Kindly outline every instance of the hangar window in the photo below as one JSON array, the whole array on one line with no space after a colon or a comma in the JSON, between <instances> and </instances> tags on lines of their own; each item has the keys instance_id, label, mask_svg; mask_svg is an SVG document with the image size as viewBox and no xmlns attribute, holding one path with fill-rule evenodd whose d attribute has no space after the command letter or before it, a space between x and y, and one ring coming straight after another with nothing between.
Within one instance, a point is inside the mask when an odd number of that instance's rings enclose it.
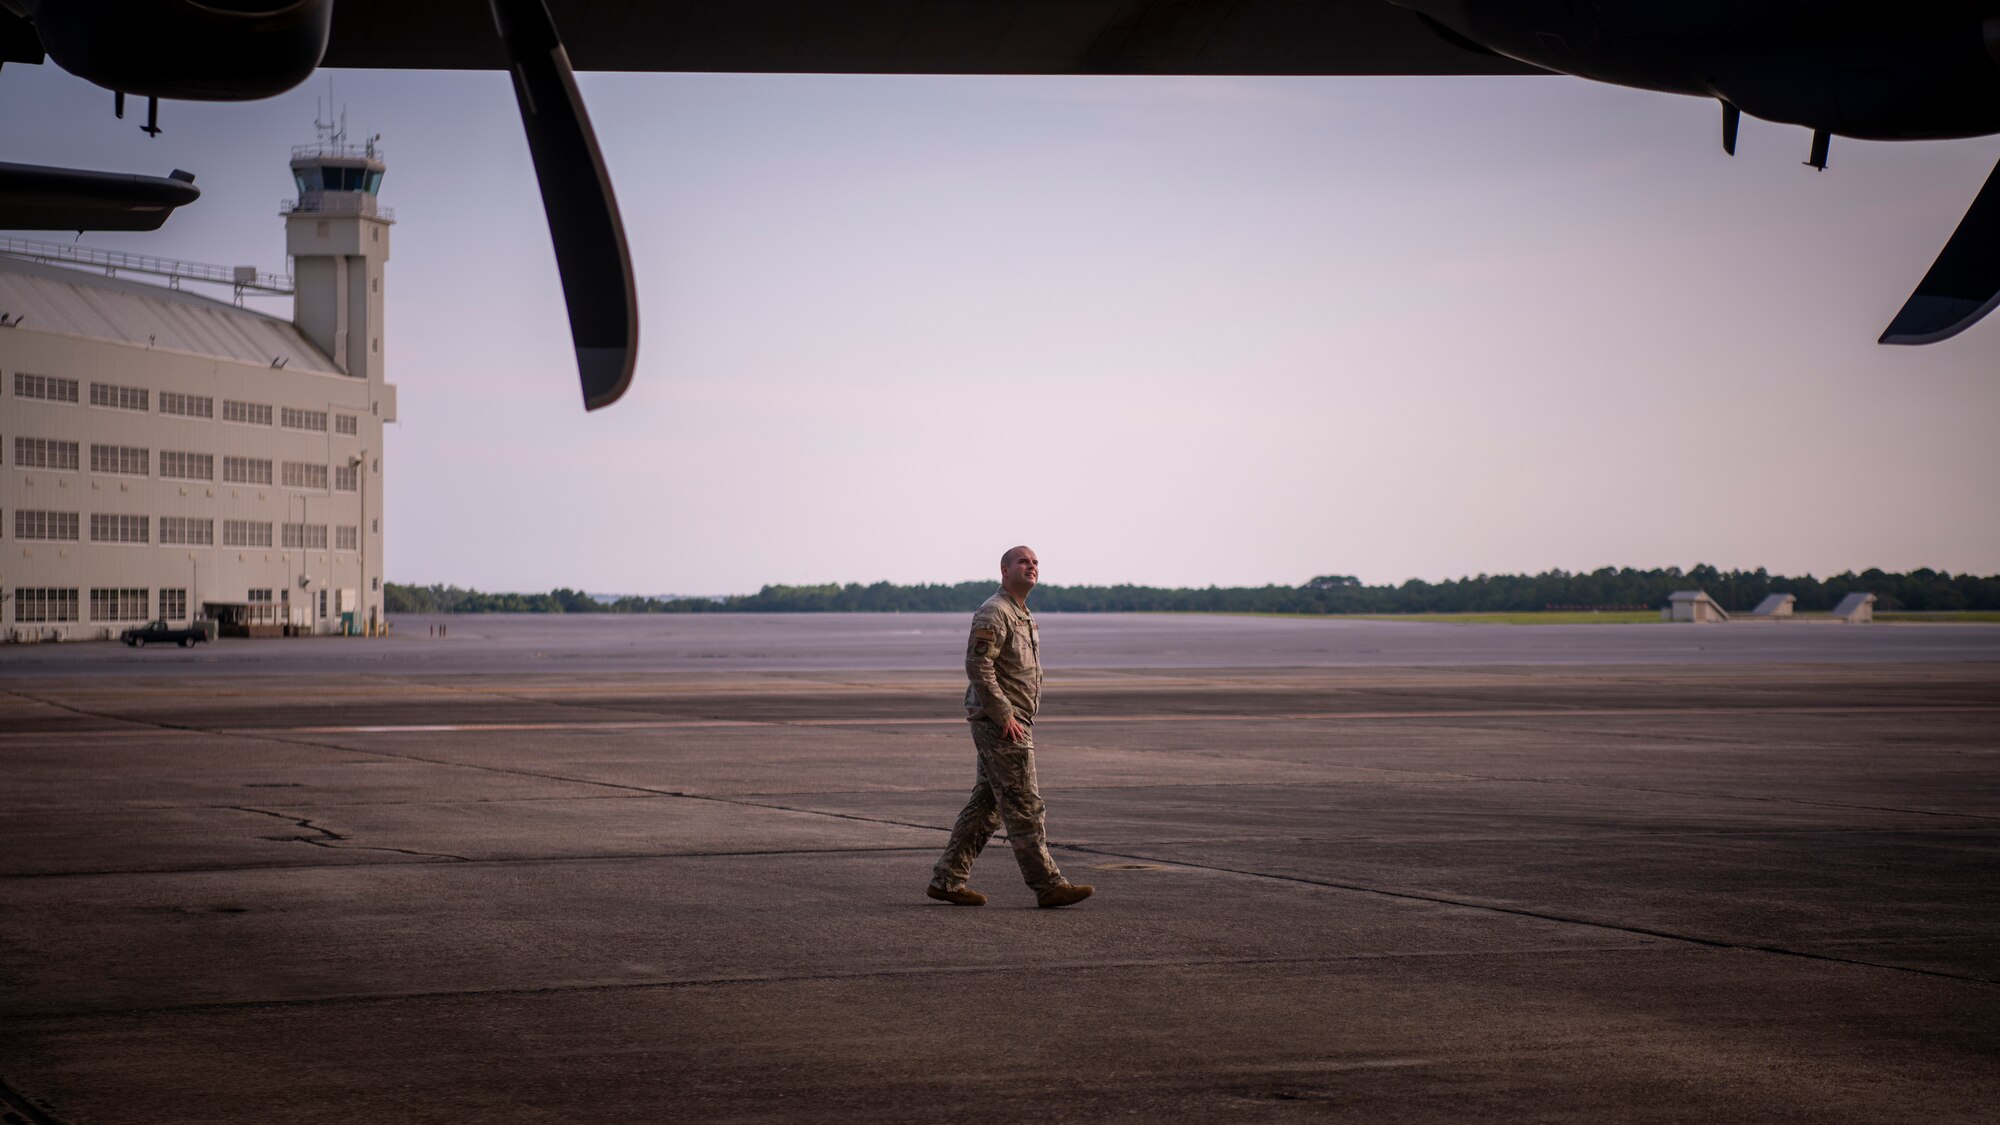
<instances>
[{"instance_id":1,"label":"hangar window","mask_svg":"<svg viewBox=\"0 0 2000 1125\"><path fill-rule=\"evenodd\" d=\"M262 589L251 589L247 591L246 601L250 603L267 604L272 601L272 589L264 588Z\"/></svg>"},{"instance_id":2,"label":"hangar window","mask_svg":"<svg viewBox=\"0 0 2000 1125\"><path fill-rule=\"evenodd\" d=\"M237 520L225 520L223 529L224 545L239 547L271 547L273 543L272 523L268 522ZM268 592L265 600L269 601Z\"/></svg>"},{"instance_id":3,"label":"hangar window","mask_svg":"<svg viewBox=\"0 0 2000 1125\"><path fill-rule=\"evenodd\" d=\"M335 550L353 551L358 549L358 528L354 526L337 526L335 530Z\"/></svg>"},{"instance_id":4,"label":"hangar window","mask_svg":"<svg viewBox=\"0 0 2000 1125\"><path fill-rule=\"evenodd\" d=\"M15 371L13 383L15 396L59 402L75 403L79 401L79 380L33 374Z\"/></svg>"},{"instance_id":5,"label":"hangar window","mask_svg":"<svg viewBox=\"0 0 2000 1125\"><path fill-rule=\"evenodd\" d=\"M91 471L112 474L145 476L150 474L150 450L145 448L98 444L92 444L91 449Z\"/></svg>"},{"instance_id":6,"label":"hangar window","mask_svg":"<svg viewBox=\"0 0 2000 1125\"><path fill-rule=\"evenodd\" d=\"M17 588L14 592L15 620L20 623L73 622L78 620L78 588Z\"/></svg>"},{"instance_id":7,"label":"hangar window","mask_svg":"<svg viewBox=\"0 0 2000 1125\"><path fill-rule=\"evenodd\" d=\"M17 509L15 515L15 538L21 540L62 541L75 541L79 540L80 513L74 512Z\"/></svg>"},{"instance_id":8,"label":"hangar window","mask_svg":"<svg viewBox=\"0 0 2000 1125\"><path fill-rule=\"evenodd\" d=\"M225 456L223 464L223 478L225 482L236 483L273 484L273 461L265 459Z\"/></svg>"},{"instance_id":9,"label":"hangar window","mask_svg":"<svg viewBox=\"0 0 2000 1125\"><path fill-rule=\"evenodd\" d=\"M161 414L203 418L213 418L214 402L213 397L188 395L172 392L161 392L159 407Z\"/></svg>"},{"instance_id":10,"label":"hangar window","mask_svg":"<svg viewBox=\"0 0 2000 1125\"><path fill-rule=\"evenodd\" d=\"M207 480L214 480L214 458L212 454L178 451L162 451L160 457L160 474L162 478Z\"/></svg>"},{"instance_id":11,"label":"hangar window","mask_svg":"<svg viewBox=\"0 0 2000 1125\"><path fill-rule=\"evenodd\" d=\"M328 489L328 467L323 464L286 461L282 467L282 486L287 488L319 490L323 491Z\"/></svg>"},{"instance_id":12,"label":"hangar window","mask_svg":"<svg viewBox=\"0 0 2000 1125\"><path fill-rule=\"evenodd\" d=\"M150 517L143 515L93 513L90 518L91 540L96 542L144 544L150 542Z\"/></svg>"},{"instance_id":13,"label":"hangar window","mask_svg":"<svg viewBox=\"0 0 2000 1125\"><path fill-rule=\"evenodd\" d=\"M191 545L208 546L214 544L214 521L210 519L186 517L162 517L160 523L160 543L164 545Z\"/></svg>"},{"instance_id":14,"label":"hangar window","mask_svg":"<svg viewBox=\"0 0 2000 1125\"><path fill-rule=\"evenodd\" d=\"M143 588L92 588L91 593L91 620L96 621L143 621L149 618L149 592Z\"/></svg>"},{"instance_id":15,"label":"hangar window","mask_svg":"<svg viewBox=\"0 0 2000 1125\"><path fill-rule=\"evenodd\" d=\"M267 426L271 425L273 420L273 409L271 405L265 404L224 400L223 421L243 424Z\"/></svg>"},{"instance_id":16,"label":"hangar window","mask_svg":"<svg viewBox=\"0 0 2000 1125\"><path fill-rule=\"evenodd\" d=\"M75 471L79 468L80 446L78 442L16 436L15 442L15 465L22 468L39 468L63 471Z\"/></svg>"},{"instance_id":17,"label":"hangar window","mask_svg":"<svg viewBox=\"0 0 2000 1125\"><path fill-rule=\"evenodd\" d=\"M150 396L148 390L141 388L93 382L90 389L90 405L127 410L146 411L150 409Z\"/></svg>"},{"instance_id":18,"label":"hangar window","mask_svg":"<svg viewBox=\"0 0 2000 1125\"><path fill-rule=\"evenodd\" d=\"M162 588L159 592L159 617L170 621L187 619L188 590L184 588L174 589Z\"/></svg>"},{"instance_id":19,"label":"hangar window","mask_svg":"<svg viewBox=\"0 0 2000 1125\"><path fill-rule=\"evenodd\" d=\"M358 416L346 414L335 414L334 419L336 432L345 435L358 435Z\"/></svg>"},{"instance_id":20,"label":"hangar window","mask_svg":"<svg viewBox=\"0 0 2000 1125\"><path fill-rule=\"evenodd\" d=\"M286 428L319 432L326 432L328 428L328 413L324 411L313 411L286 407L281 410L281 425Z\"/></svg>"},{"instance_id":21,"label":"hangar window","mask_svg":"<svg viewBox=\"0 0 2000 1125\"><path fill-rule=\"evenodd\" d=\"M328 525L317 525L298 523L287 523L283 525L282 547L292 549L326 549L328 542Z\"/></svg>"},{"instance_id":22,"label":"hangar window","mask_svg":"<svg viewBox=\"0 0 2000 1125\"><path fill-rule=\"evenodd\" d=\"M334 466L334 488L339 491L353 492L358 491L358 468L354 466Z\"/></svg>"}]
</instances>

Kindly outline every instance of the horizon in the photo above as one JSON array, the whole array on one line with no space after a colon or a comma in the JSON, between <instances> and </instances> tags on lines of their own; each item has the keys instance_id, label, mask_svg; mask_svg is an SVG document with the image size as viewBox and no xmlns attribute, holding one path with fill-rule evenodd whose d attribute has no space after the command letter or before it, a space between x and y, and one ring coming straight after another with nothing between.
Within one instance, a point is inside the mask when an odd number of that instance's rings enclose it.
<instances>
[{"instance_id":1,"label":"horizon","mask_svg":"<svg viewBox=\"0 0 2000 1125\"><path fill-rule=\"evenodd\" d=\"M991 581L998 587L998 579L968 578L953 582L935 581L894 582L886 579L813 582L769 582L754 590L711 593L647 593L597 590L562 583L544 590L482 588L450 582L402 582L386 578L384 583L406 589L455 589L478 594L536 596L566 590L600 601L632 598L662 601L685 600L715 600L753 596L762 589L866 588L886 585L909 588L947 588ZM1553 568L1531 572L1481 572L1434 579L1411 576L1399 582L1360 583L1361 588L1394 589L1415 581L1434 586L1495 578L1586 577L1608 571L1616 573L1673 573L1686 576L1711 564L1697 563L1687 567L1599 567L1581 571ZM1824 572L1784 573L1764 567L1736 568L1710 567L1725 576L1766 574L1772 581L1826 581L1847 576L1861 577L1873 572L1889 576L1908 576L1925 572L1952 578L2000 579L2000 571L1991 574L1920 567L1899 571L1881 567L1846 568ZM1161 584L1130 582L1038 582L1036 587L1071 589L1130 587L1167 590L1306 588L1313 578L1295 584L1276 582L1234 584Z\"/></svg>"}]
</instances>

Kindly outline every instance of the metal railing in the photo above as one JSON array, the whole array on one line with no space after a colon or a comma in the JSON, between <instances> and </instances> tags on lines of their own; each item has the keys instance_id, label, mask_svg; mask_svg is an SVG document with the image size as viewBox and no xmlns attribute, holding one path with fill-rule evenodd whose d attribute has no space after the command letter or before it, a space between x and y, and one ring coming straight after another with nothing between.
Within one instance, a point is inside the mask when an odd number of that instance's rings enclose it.
<instances>
[{"instance_id":1,"label":"metal railing","mask_svg":"<svg viewBox=\"0 0 2000 1125\"><path fill-rule=\"evenodd\" d=\"M246 291L285 295L294 294L293 278L286 275L259 272L252 266L231 267L141 255L64 243L55 243L0 235L0 253L38 261L63 263L103 269L108 277L122 271L169 278L175 289L182 280L232 286L239 296Z\"/></svg>"},{"instance_id":2,"label":"metal railing","mask_svg":"<svg viewBox=\"0 0 2000 1125\"><path fill-rule=\"evenodd\" d=\"M281 200L279 210L280 215L296 213L316 213L334 215L362 215L381 219L386 222L394 222L394 208L376 206L374 196L356 192L329 191L308 193L308 198Z\"/></svg>"},{"instance_id":3,"label":"metal railing","mask_svg":"<svg viewBox=\"0 0 2000 1125\"><path fill-rule=\"evenodd\" d=\"M292 146L291 155L293 159L321 157L348 158L359 158L380 161L384 160L383 151L373 143L358 145L324 143Z\"/></svg>"}]
</instances>

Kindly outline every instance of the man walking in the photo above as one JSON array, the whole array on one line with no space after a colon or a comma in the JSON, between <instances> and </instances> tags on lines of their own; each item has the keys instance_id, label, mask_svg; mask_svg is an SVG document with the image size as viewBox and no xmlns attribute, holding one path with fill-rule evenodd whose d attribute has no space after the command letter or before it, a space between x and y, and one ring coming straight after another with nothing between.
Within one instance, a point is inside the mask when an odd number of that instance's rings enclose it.
<instances>
[{"instance_id":1,"label":"man walking","mask_svg":"<svg viewBox=\"0 0 2000 1125\"><path fill-rule=\"evenodd\" d=\"M983 906L987 897L965 885L973 862L1003 821L1026 883L1036 893L1038 907L1060 907L1082 902L1095 888L1066 882L1046 846L1043 803L1037 791L1031 732L1042 684L1038 630L1026 602L1038 579L1038 559L1031 549L1017 545L1001 556L1001 591L989 598L974 615L966 656L969 683L965 703L977 754L975 784L969 801L957 818L949 843L936 864L927 896L958 905Z\"/></svg>"}]
</instances>

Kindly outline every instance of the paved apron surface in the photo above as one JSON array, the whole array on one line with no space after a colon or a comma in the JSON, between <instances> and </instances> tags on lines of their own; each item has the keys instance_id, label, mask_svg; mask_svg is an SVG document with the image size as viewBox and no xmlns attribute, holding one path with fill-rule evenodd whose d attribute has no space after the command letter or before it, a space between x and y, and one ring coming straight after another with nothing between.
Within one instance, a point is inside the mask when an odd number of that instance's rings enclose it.
<instances>
[{"instance_id":1,"label":"paved apron surface","mask_svg":"<svg viewBox=\"0 0 2000 1125\"><path fill-rule=\"evenodd\" d=\"M23 1119L68 1122L823 1120L993 1119L1987 1121L2000 1090L2000 664L1975 660L1368 667L1076 668L1054 675L1036 741L1058 861L1101 893L1077 909L1038 912L1001 845L974 872L991 905L954 909L921 897L929 866L972 777L956 671L574 672L523 659L481 675L435 674L422 659L324 677L175 663L178 652L110 674L10 665L0 684L0 1083Z\"/></svg>"}]
</instances>

